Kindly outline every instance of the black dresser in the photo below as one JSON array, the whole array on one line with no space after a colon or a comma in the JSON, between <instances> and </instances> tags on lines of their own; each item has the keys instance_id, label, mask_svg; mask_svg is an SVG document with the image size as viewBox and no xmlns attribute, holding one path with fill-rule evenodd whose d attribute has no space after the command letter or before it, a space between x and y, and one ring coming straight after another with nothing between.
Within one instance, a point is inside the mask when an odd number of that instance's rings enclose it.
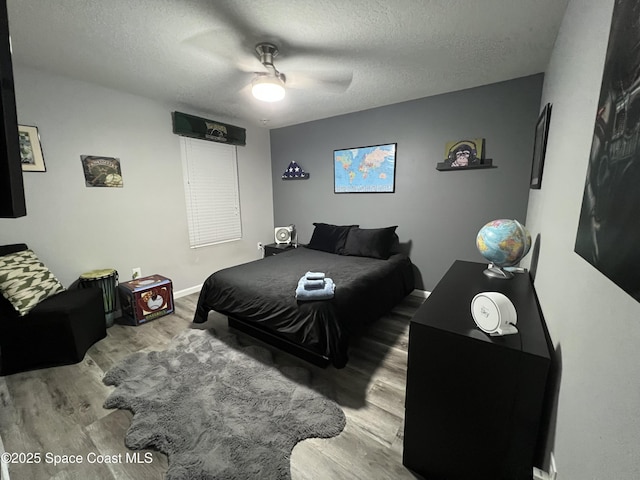
<instances>
[{"instance_id":1,"label":"black dresser","mask_svg":"<svg viewBox=\"0 0 640 480\"><path fill-rule=\"evenodd\" d=\"M552 348L529 273L518 274L511 280L489 278L482 273L487 264L456 261L441 280L411 321L409 341L403 462L407 468L429 480L532 479L532 469L539 438L540 426ZM491 337L478 329L471 314L471 301L477 293L495 290L506 295L516 307L518 333L501 337Z\"/></svg>"}]
</instances>

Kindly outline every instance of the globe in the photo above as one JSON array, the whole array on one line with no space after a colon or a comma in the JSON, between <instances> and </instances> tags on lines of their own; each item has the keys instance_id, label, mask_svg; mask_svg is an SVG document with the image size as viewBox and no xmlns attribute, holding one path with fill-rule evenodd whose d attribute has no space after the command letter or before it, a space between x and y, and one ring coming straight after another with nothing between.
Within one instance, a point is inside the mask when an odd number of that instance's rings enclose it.
<instances>
[{"instance_id":1,"label":"globe","mask_svg":"<svg viewBox=\"0 0 640 480\"><path fill-rule=\"evenodd\" d=\"M479 251L493 266L488 269L485 274L496 277L505 278L511 278L513 275L503 269L506 267L514 266L528 253L531 246L531 238L530 234L524 226L516 220L506 219L497 219L488 223L481 228L477 235L476 244Z\"/></svg>"}]
</instances>

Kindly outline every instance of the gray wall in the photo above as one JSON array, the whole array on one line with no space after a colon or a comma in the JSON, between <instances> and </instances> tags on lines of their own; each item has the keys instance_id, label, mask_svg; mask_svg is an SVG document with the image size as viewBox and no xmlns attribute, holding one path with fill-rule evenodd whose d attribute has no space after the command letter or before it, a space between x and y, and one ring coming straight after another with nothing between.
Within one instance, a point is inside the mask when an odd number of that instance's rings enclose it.
<instances>
[{"instance_id":1,"label":"gray wall","mask_svg":"<svg viewBox=\"0 0 640 480\"><path fill-rule=\"evenodd\" d=\"M116 268L123 280L129 280L132 267L141 267L143 275L158 273L172 278L176 291L199 286L209 274L223 267L259 258L256 243L273 237L271 185L268 130L247 127L247 147L238 147L238 159L243 236L242 240L193 250L189 248L179 138L172 133L171 112L180 108L68 78L18 66L15 70L18 122L39 127L47 170L43 173L24 172L27 216L21 219L0 219L0 243L27 242L66 287L77 278L80 273L99 268ZM124 188L86 188L80 158L82 154L120 157L124 183ZM220 118L214 113L190 112L234 124L239 124L230 119Z\"/></svg>"},{"instance_id":2,"label":"gray wall","mask_svg":"<svg viewBox=\"0 0 640 480\"><path fill-rule=\"evenodd\" d=\"M533 143L533 132L538 115L543 76L537 75L518 79L283 128L271 130L271 148L275 225L296 224L301 244L309 240L313 230L312 223L360 224L363 229L396 225L401 242L411 242L410 255L419 272L417 288L432 289L455 259L485 261L475 247L476 233L486 222L498 218L515 218L525 223ZM333 149L397 142L396 184L395 193L381 194L333 194ZM435 164L444 160L446 142L466 137L486 138L486 158L493 158L495 169L439 172ZM282 180L281 175L292 160L310 174L309 180Z\"/></svg>"},{"instance_id":3,"label":"gray wall","mask_svg":"<svg viewBox=\"0 0 640 480\"><path fill-rule=\"evenodd\" d=\"M574 246L595 120L614 0L572 0L568 6L545 78L542 103L551 102L553 107L542 189L530 192L527 224L532 233L541 235L540 252L535 283L541 306L556 348L559 367L558 397L553 414L548 450L554 450L560 479L599 480L603 479L632 480L640 478L640 386L640 304L574 252Z\"/></svg>"}]
</instances>

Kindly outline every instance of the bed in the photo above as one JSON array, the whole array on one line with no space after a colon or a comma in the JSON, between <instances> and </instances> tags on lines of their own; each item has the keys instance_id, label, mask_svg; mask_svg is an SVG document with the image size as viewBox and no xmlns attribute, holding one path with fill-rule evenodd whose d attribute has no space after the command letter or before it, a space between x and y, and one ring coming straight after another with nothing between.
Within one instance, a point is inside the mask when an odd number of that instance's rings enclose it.
<instances>
[{"instance_id":1,"label":"bed","mask_svg":"<svg viewBox=\"0 0 640 480\"><path fill-rule=\"evenodd\" d=\"M360 229L356 226L334 226L327 224L315 224L314 234L308 246L303 246L261 259L215 272L203 283L193 323L205 323L211 309L227 316L231 326L249 333L318 365L332 364L337 368L345 367L348 359L349 339L365 326L385 314L414 289L413 265L406 254L393 251L394 239L387 234L392 228L396 241L395 226L384 229ZM295 292L299 279L309 272L322 272L336 284L333 298L326 300L302 301L296 299ZM382 252L371 250L371 233L384 231L389 237ZM326 225L344 230L338 240L331 238L326 242L319 242L321 229ZM347 242L349 231L358 241Z\"/></svg>"}]
</instances>

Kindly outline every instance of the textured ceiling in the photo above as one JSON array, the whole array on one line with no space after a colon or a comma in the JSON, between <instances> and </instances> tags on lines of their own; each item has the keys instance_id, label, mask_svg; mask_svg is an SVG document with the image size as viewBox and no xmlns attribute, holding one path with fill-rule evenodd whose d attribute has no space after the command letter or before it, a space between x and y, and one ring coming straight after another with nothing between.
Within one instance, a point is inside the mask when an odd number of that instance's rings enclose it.
<instances>
[{"instance_id":1,"label":"textured ceiling","mask_svg":"<svg viewBox=\"0 0 640 480\"><path fill-rule=\"evenodd\" d=\"M76 78L171 103L190 111L205 111L252 124L279 127L524 76L544 71L568 0L148 0L7 0L14 63ZM274 65L287 76L287 95L283 101L272 105L252 99L248 87L255 72L262 69L253 48L261 41L271 41L281 49Z\"/></svg>"}]
</instances>

